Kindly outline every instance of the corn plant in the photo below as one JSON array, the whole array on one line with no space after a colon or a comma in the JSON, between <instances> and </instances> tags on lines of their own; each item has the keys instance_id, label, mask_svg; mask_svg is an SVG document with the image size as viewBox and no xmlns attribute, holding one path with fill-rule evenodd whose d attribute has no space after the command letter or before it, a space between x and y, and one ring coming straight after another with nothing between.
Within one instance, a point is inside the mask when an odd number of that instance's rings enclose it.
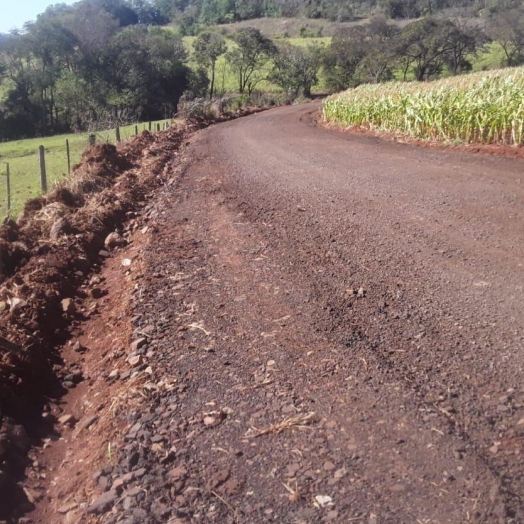
<instances>
[{"instance_id":1,"label":"corn plant","mask_svg":"<svg viewBox=\"0 0 524 524\"><path fill-rule=\"evenodd\" d=\"M472 74L424 83L413 82L407 83L396 82L374 85L364 85L327 98L323 104L323 116L326 121L343 126L361 127L373 130L401 133L414 137L433 140L488 144L522 145L524 141L524 67Z\"/></svg>"}]
</instances>

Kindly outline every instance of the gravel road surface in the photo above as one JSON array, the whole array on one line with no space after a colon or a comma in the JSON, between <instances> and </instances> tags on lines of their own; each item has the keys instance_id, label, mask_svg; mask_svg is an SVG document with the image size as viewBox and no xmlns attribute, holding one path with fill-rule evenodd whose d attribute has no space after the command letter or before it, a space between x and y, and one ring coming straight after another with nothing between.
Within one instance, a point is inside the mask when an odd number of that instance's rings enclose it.
<instances>
[{"instance_id":1,"label":"gravel road surface","mask_svg":"<svg viewBox=\"0 0 524 524\"><path fill-rule=\"evenodd\" d=\"M199 131L186 147L182 167L149 210L155 232L146 251L147 269L132 309L137 336L147 332L148 341L135 350L150 368L155 384L176 384L151 394L139 409L130 409L121 464L98 475L110 477L106 485L128 470L139 471L143 488L120 496L104 522L294 523L353 522L368 524L524 523L524 294L524 163L518 160L424 148L324 129L313 122L319 105L309 104L271 110Z\"/></svg>"}]
</instances>

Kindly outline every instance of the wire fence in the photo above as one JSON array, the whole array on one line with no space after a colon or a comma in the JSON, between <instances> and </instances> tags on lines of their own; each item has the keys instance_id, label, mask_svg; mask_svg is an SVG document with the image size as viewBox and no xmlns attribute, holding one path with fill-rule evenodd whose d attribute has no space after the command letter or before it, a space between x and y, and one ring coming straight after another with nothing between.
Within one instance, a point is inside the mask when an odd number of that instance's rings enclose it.
<instances>
[{"instance_id":1,"label":"wire fence","mask_svg":"<svg viewBox=\"0 0 524 524\"><path fill-rule=\"evenodd\" d=\"M172 123L171 119L159 121L133 124L112 129L93 133L83 133L0 143L0 217L18 215L28 199L37 197L45 193L68 174L80 159L83 152L90 145L97 142L114 143L126 140L146 130L156 132L167 129Z\"/></svg>"}]
</instances>

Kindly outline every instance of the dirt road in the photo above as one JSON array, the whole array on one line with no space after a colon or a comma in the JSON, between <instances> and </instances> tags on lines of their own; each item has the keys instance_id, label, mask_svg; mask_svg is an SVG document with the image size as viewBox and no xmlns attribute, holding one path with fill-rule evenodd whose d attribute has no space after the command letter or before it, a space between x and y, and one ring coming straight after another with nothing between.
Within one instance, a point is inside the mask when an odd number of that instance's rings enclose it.
<instances>
[{"instance_id":1,"label":"dirt road","mask_svg":"<svg viewBox=\"0 0 524 524\"><path fill-rule=\"evenodd\" d=\"M524 294L524 186L522 161L422 148L318 128L312 120L315 104L273 110L200 131L186 148L183 171L168 184L149 212L155 232L146 251L146 266L130 308L137 337L147 332L147 342L137 349L158 387L125 411L119 464L99 472L104 489L126 472L138 470L142 491L122 491L125 481L108 505L91 507L99 522L187 522L424 524L428 523L524 523Z\"/></svg>"}]
</instances>

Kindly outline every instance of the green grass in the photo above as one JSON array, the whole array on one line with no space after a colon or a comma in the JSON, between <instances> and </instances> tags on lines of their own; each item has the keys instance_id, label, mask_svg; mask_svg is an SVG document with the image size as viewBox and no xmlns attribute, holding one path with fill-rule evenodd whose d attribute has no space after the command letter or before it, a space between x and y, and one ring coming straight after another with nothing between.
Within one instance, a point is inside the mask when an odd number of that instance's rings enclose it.
<instances>
[{"instance_id":1,"label":"green grass","mask_svg":"<svg viewBox=\"0 0 524 524\"><path fill-rule=\"evenodd\" d=\"M63 180L67 173L66 139L68 139L70 146L71 166L77 163L88 144L88 133L80 133L49 137L6 142L0 143L0 217L7 215L7 192L6 165L9 162L11 187L11 214L16 217L21 211L26 200L41 195L38 149L41 144L45 147L46 155L46 166L48 189L52 189L53 185ZM115 130L96 132L98 142L116 142ZM134 136L135 124L121 128L121 140ZM144 130L148 124L138 124L139 133ZM153 128L157 125L156 121Z\"/></svg>"},{"instance_id":2,"label":"green grass","mask_svg":"<svg viewBox=\"0 0 524 524\"><path fill-rule=\"evenodd\" d=\"M519 145L524 144L524 67L471 74L424 83L411 82L407 83L392 82L378 85L365 85L328 98L323 102L323 114L327 121L343 126L352 126L397 133L424 139L472 143Z\"/></svg>"},{"instance_id":3,"label":"green grass","mask_svg":"<svg viewBox=\"0 0 524 524\"><path fill-rule=\"evenodd\" d=\"M493 42L486 45L484 49L471 59L472 66L474 72L488 70L497 69L504 66L506 57L502 48L498 42Z\"/></svg>"}]
</instances>

